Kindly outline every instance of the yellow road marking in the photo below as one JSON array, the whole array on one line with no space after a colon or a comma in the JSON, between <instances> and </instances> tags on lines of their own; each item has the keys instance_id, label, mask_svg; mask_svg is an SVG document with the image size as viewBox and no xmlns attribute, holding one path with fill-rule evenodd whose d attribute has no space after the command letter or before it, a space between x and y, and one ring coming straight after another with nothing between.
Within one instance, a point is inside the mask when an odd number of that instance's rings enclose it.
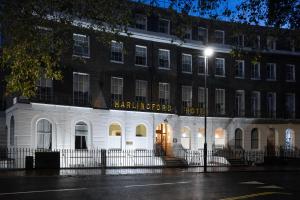
<instances>
[{"instance_id":1,"label":"yellow road marking","mask_svg":"<svg viewBox=\"0 0 300 200\"><path fill-rule=\"evenodd\" d=\"M247 199L260 196L264 196L277 194L286 195L291 195L291 193L274 192L273 192L261 192L263 193L258 193L246 195L234 197L224 198L219 200L238 200Z\"/></svg>"}]
</instances>

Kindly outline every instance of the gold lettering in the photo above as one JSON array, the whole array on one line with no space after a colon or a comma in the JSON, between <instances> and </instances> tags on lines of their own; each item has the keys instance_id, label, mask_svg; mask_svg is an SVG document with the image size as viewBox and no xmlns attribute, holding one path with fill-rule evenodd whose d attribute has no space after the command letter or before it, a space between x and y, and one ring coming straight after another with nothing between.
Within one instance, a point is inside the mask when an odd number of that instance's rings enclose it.
<instances>
[{"instance_id":1,"label":"gold lettering","mask_svg":"<svg viewBox=\"0 0 300 200\"><path fill-rule=\"evenodd\" d=\"M150 104L146 104L146 109L149 110L151 109L151 105Z\"/></svg>"},{"instance_id":2,"label":"gold lettering","mask_svg":"<svg viewBox=\"0 0 300 200\"><path fill-rule=\"evenodd\" d=\"M171 112L172 108L171 105L168 105L167 108L168 108L168 112Z\"/></svg>"},{"instance_id":3,"label":"gold lettering","mask_svg":"<svg viewBox=\"0 0 300 200\"><path fill-rule=\"evenodd\" d=\"M132 109L137 109L136 104L135 102L132 102Z\"/></svg>"},{"instance_id":4,"label":"gold lettering","mask_svg":"<svg viewBox=\"0 0 300 200\"><path fill-rule=\"evenodd\" d=\"M151 110L154 111L156 106L156 104L152 104Z\"/></svg>"},{"instance_id":5,"label":"gold lettering","mask_svg":"<svg viewBox=\"0 0 300 200\"><path fill-rule=\"evenodd\" d=\"M195 111L193 107L189 108L191 109L191 113L189 114L193 115L195 112Z\"/></svg>"},{"instance_id":6,"label":"gold lettering","mask_svg":"<svg viewBox=\"0 0 300 200\"><path fill-rule=\"evenodd\" d=\"M162 105L162 111L165 112L166 110L166 106L164 105Z\"/></svg>"},{"instance_id":7,"label":"gold lettering","mask_svg":"<svg viewBox=\"0 0 300 200\"><path fill-rule=\"evenodd\" d=\"M145 106L144 103L140 103L140 110L145 110Z\"/></svg>"},{"instance_id":8,"label":"gold lettering","mask_svg":"<svg viewBox=\"0 0 300 200\"><path fill-rule=\"evenodd\" d=\"M115 108L119 108L120 104L119 106L119 101L114 101L113 106Z\"/></svg>"},{"instance_id":9,"label":"gold lettering","mask_svg":"<svg viewBox=\"0 0 300 200\"><path fill-rule=\"evenodd\" d=\"M123 100L121 103L121 107L120 105L121 108L125 108L125 102Z\"/></svg>"},{"instance_id":10,"label":"gold lettering","mask_svg":"<svg viewBox=\"0 0 300 200\"><path fill-rule=\"evenodd\" d=\"M160 104L157 104L156 106L156 110L159 111L160 111Z\"/></svg>"},{"instance_id":11,"label":"gold lettering","mask_svg":"<svg viewBox=\"0 0 300 200\"><path fill-rule=\"evenodd\" d=\"M126 102L126 108L129 109L131 108L131 103L130 102Z\"/></svg>"}]
</instances>

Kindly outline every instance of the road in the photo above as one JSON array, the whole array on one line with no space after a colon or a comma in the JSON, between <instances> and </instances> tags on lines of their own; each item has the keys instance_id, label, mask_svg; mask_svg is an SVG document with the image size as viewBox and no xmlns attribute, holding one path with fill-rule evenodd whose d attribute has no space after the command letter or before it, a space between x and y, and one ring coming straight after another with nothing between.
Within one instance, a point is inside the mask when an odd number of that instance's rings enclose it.
<instances>
[{"instance_id":1,"label":"road","mask_svg":"<svg viewBox=\"0 0 300 200\"><path fill-rule=\"evenodd\" d=\"M131 175L109 176L90 176L21 176L0 177L0 199L15 200L27 200L31 199L48 200L81 200L85 199L110 200L132 200L136 199L141 200L180 200L190 200L188 199L207 200L213 199L220 200L258 199L269 200L281 200L300 199L300 190L298 189L300 184L300 172L240 172L210 173L206 174L200 173L191 173L175 172L177 173L163 174Z\"/></svg>"}]
</instances>

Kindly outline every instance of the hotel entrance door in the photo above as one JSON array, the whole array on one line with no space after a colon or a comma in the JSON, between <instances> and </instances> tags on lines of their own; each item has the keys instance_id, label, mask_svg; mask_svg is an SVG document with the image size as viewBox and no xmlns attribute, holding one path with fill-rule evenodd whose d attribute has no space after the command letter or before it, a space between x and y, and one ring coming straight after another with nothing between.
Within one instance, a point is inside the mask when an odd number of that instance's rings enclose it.
<instances>
[{"instance_id":1,"label":"hotel entrance door","mask_svg":"<svg viewBox=\"0 0 300 200\"><path fill-rule=\"evenodd\" d=\"M166 155L167 153L167 132L168 128L166 123L159 124L156 130L156 135L155 140L157 154L158 152L161 155Z\"/></svg>"}]
</instances>

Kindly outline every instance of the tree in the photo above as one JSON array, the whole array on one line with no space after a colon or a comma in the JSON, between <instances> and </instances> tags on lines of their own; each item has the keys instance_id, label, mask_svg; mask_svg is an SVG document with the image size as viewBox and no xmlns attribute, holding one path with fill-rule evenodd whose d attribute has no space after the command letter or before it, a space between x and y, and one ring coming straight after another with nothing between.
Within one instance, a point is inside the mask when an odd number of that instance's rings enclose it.
<instances>
[{"instance_id":1,"label":"tree","mask_svg":"<svg viewBox=\"0 0 300 200\"><path fill-rule=\"evenodd\" d=\"M76 22L81 21L75 25L89 29L101 29L98 33L98 40L104 42L111 41L111 38L117 38L121 32L128 33L128 27L132 22L132 15L131 11L133 6L145 9L148 14L157 10L152 8L164 6L160 0L133 0L131 1L123 0L51 0L47 1L39 0L1 0L0 15L2 32L5 38L5 42L2 49L2 59L0 65L0 73L5 72L6 90L8 94L20 95L30 97L34 96L36 92L36 83L41 76L55 80L60 80L63 78L61 70L64 66L61 60L62 56L72 48L72 38L70 38L72 26ZM165 0L169 13L176 26L175 34L182 39L185 31L191 23L189 15L199 16L214 19L218 19L254 25L261 24L278 28L283 27L300 30L300 0L241 0L233 6L230 4L231 0ZM90 23L80 23L88 19Z\"/></svg>"}]
</instances>

